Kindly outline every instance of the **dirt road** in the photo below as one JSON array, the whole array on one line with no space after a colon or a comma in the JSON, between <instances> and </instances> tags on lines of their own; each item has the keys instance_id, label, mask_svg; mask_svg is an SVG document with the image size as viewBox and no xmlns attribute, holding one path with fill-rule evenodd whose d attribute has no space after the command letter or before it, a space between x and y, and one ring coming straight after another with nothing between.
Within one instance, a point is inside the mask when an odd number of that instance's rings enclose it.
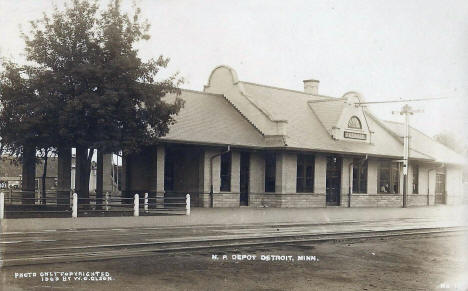
<instances>
[{"instance_id":1,"label":"dirt road","mask_svg":"<svg viewBox=\"0 0 468 291\"><path fill-rule=\"evenodd\" d=\"M159 254L153 256L92 262L51 264L22 267L9 267L2 270L1 279L3 290L43 290L51 288L55 290L221 290L465 290L468 286L467 233L460 235L437 235L371 240L352 242L284 245L263 247L249 247L237 249L208 250L196 252L169 254ZM71 281L62 281L67 275ZM58 282L49 280L58 278ZM213 259L213 255L217 255L217 259Z\"/></svg>"}]
</instances>

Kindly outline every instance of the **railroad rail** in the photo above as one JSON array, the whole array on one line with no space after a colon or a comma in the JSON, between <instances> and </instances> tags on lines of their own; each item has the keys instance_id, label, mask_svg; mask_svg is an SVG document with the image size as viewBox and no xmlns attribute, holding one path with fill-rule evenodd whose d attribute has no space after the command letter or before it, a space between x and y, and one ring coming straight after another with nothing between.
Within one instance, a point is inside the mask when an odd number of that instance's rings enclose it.
<instances>
[{"instance_id":1,"label":"railroad rail","mask_svg":"<svg viewBox=\"0 0 468 291\"><path fill-rule=\"evenodd\" d=\"M404 229L382 230L377 231L373 230L347 232L329 233L297 234L288 233L271 235L255 235L251 234L233 235L219 235L198 237L168 238L145 242L113 243L94 245L84 245L64 247L44 248L37 248L32 252L28 250L19 250L14 247L10 250L3 249L3 258L0 262L0 266L6 267L10 266L44 264L66 262L91 261L153 255L161 253L186 252L208 249L218 249L285 244L310 243L357 241L363 240L430 235L465 234L468 230L467 226L451 226L449 227L435 227Z\"/></svg>"}]
</instances>

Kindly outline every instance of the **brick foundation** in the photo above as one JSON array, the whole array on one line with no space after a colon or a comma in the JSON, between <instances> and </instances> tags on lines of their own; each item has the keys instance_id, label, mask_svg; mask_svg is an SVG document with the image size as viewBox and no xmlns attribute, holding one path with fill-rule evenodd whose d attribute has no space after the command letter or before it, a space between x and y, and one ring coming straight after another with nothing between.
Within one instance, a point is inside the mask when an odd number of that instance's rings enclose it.
<instances>
[{"instance_id":1,"label":"brick foundation","mask_svg":"<svg viewBox=\"0 0 468 291\"><path fill-rule=\"evenodd\" d=\"M239 207L240 203L240 194L238 193L226 193L220 192L222 193L214 193L213 200L213 207Z\"/></svg>"},{"instance_id":2,"label":"brick foundation","mask_svg":"<svg viewBox=\"0 0 468 291\"><path fill-rule=\"evenodd\" d=\"M326 207L326 195L315 193L288 193L284 194L274 193L249 193L249 207L266 207L303 208ZM352 194L351 201L351 207L402 207L402 194ZM229 207L234 208L240 205L240 193L224 193L214 193L213 200L214 207ZM200 194L192 194L192 206L209 208L211 205L210 193L202 193ZM427 194L408 194L408 207L427 206L427 202L428 198ZM341 207L348 207L348 195L344 193L341 197ZM429 195L429 205L434 205L435 195Z\"/></svg>"},{"instance_id":3,"label":"brick foundation","mask_svg":"<svg viewBox=\"0 0 468 291\"><path fill-rule=\"evenodd\" d=\"M427 206L428 204L428 198L427 194L409 194L407 198L407 205L410 206ZM435 196L433 195L429 195L429 205L434 205L434 200Z\"/></svg>"},{"instance_id":4,"label":"brick foundation","mask_svg":"<svg viewBox=\"0 0 468 291\"><path fill-rule=\"evenodd\" d=\"M351 201L351 207L402 207L402 194L352 194ZM428 200L427 194L409 194L407 198L407 207L418 206L427 206ZM342 200L341 207L348 207L348 194L342 196ZM434 205L434 195L429 195L429 205Z\"/></svg>"},{"instance_id":5,"label":"brick foundation","mask_svg":"<svg viewBox=\"0 0 468 291\"><path fill-rule=\"evenodd\" d=\"M352 194L351 201L351 207L402 207L402 194ZM343 201L342 205L347 207L347 194L346 196L346 201Z\"/></svg>"},{"instance_id":6,"label":"brick foundation","mask_svg":"<svg viewBox=\"0 0 468 291\"><path fill-rule=\"evenodd\" d=\"M325 194L307 193L275 194L277 193L258 193L254 194L249 194L249 206L254 207L295 207L299 208L316 207L325 207Z\"/></svg>"}]
</instances>

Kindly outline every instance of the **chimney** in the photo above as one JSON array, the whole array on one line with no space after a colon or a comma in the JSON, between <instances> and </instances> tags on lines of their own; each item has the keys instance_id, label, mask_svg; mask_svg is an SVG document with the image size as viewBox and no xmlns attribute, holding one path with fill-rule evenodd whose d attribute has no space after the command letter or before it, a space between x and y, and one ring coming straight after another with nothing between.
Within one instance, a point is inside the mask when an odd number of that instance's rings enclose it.
<instances>
[{"instance_id":1,"label":"chimney","mask_svg":"<svg viewBox=\"0 0 468 291\"><path fill-rule=\"evenodd\" d=\"M318 89L320 81L318 80L310 79L308 80L303 80L304 86L304 92L315 95L318 95Z\"/></svg>"}]
</instances>

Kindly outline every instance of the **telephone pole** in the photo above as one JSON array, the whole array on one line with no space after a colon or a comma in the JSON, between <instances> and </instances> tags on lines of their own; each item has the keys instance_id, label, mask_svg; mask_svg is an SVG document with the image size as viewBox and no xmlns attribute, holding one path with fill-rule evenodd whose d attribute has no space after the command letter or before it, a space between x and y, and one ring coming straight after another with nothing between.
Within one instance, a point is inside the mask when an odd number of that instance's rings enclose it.
<instances>
[{"instance_id":1,"label":"telephone pole","mask_svg":"<svg viewBox=\"0 0 468 291\"><path fill-rule=\"evenodd\" d=\"M404 182L403 193L403 208L407 207L408 181L408 176L409 142L409 116L415 113L424 112L421 110L415 110L407 104L405 104L400 111L392 111L392 114L396 114L405 115L405 129L404 142L403 165ZM415 102L435 100L450 99L450 97L437 97L433 98L427 98L405 99L398 99L381 101L365 102L356 102L355 105L359 106L364 107L369 104L381 104L394 103L411 102ZM331 101L336 102L341 100L322 100L318 102L329 102Z\"/></svg>"},{"instance_id":2,"label":"telephone pole","mask_svg":"<svg viewBox=\"0 0 468 291\"><path fill-rule=\"evenodd\" d=\"M408 182L409 148L409 116L415 113L422 112L421 110L415 110L406 103L399 112L391 112L394 113L398 113L405 116L405 129L404 142L403 165L403 208L407 207L408 184Z\"/></svg>"}]
</instances>

